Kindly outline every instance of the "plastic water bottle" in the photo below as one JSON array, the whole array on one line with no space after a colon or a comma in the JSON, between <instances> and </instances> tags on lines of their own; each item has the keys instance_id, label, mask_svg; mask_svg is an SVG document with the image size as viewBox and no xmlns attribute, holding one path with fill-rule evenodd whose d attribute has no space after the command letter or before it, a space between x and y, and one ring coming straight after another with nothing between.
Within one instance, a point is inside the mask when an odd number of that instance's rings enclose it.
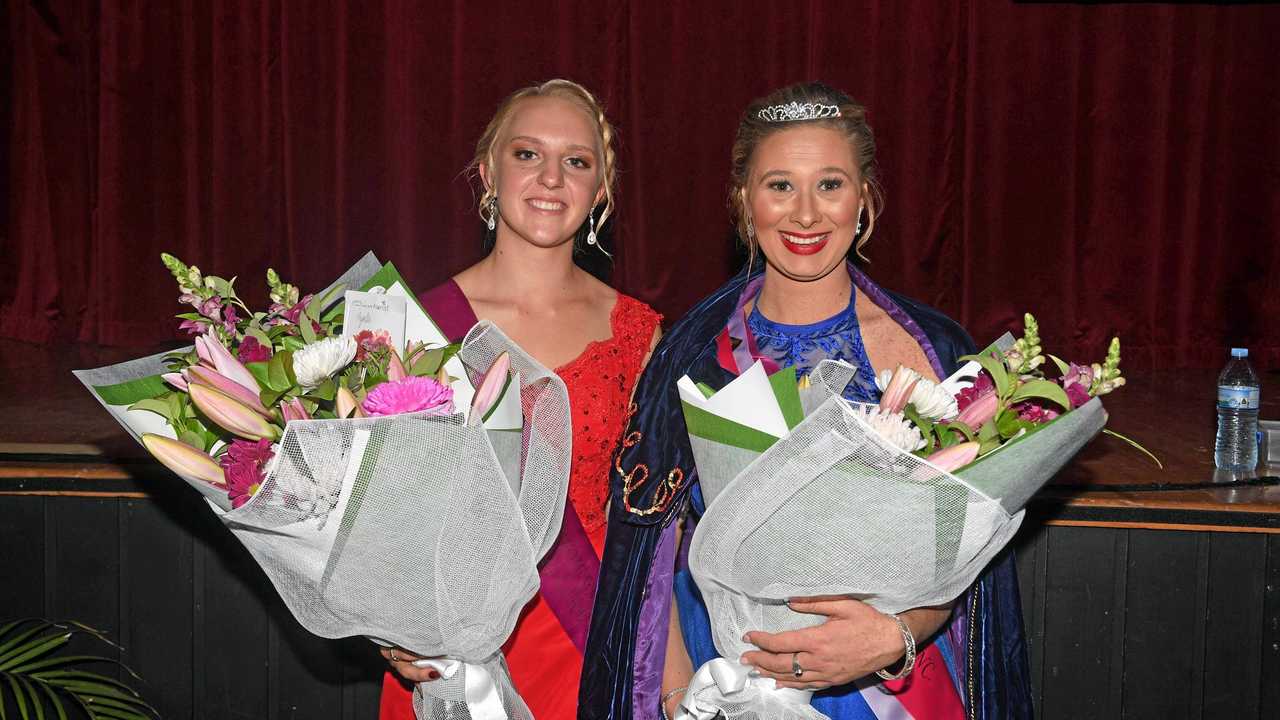
<instances>
[{"instance_id":1,"label":"plastic water bottle","mask_svg":"<svg viewBox=\"0 0 1280 720\"><path fill-rule=\"evenodd\" d=\"M1259 411L1260 389L1258 378L1247 359L1248 351L1243 348L1232 348L1231 358L1219 376L1217 405L1218 425L1215 447L1215 464L1219 469L1253 470L1257 462L1257 420Z\"/></svg>"}]
</instances>

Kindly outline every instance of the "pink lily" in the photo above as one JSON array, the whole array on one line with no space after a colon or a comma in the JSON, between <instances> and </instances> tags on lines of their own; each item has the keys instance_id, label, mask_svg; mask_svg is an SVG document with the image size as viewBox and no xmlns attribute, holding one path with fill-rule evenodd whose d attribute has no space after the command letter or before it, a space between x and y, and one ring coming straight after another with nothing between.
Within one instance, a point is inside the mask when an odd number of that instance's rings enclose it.
<instances>
[{"instance_id":1,"label":"pink lily","mask_svg":"<svg viewBox=\"0 0 1280 720\"><path fill-rule=\"evenodd\" d=\"M958 422L964 422L972 429L976 430L994 417L999 408L999 398L993 390L980 396L963 409L954 420Z\"/></svg>"},{"instance_id":2,"label":"pink lily","mask_svg":"<svg viewBox=\"0 0 1280 720\"><path fill-rule=\"evenodd\" d=\"M409 375L397 352L392 348L389 354L388 372L387 377L389 381L394 382L403 380Z\"/></svg>"},{"instance_id":3,"label":"pink lily","mask_svg":"<svg viewBox=\"0 0 1280 720\"><path fill-rule=\"evenodd\" d=\"M479 387L476 391L472 399L471 413L468 420L473 424L478 424L483 420L484 416L499 399L502 389L506 385L511 364L509 355L504 351L495 360L486 373Z\"/></svg>"},{"instance_id":4,"label":"pink lily","mask_svg":"<svg viewBox=\"0 0 1280 720\"><path fill-rule=\"evenodd\" d=\"M894 372L890 381L882 394L880 402L880 409L892 413L901 413L910 400L913 391L920 377L918 373L899 364Z\"/></svg>"},{"instance_id":5,"label":"pink lily","mask_svg":"<svg viewBox=\"0 0 1280 720\"><path fill-rule=\"evenodd\" d=\"M934 452L925 459L947 472L952 472L969 464L976 459L980 446L979 442L970 441L960 443Z\"/></svg>"},{"instance_id":6,"label":"pink lily","mask_svg":"<svg viewBox=\"0 0 1280 720\"><path fill-rule=\"evenodd\" d=\"M259 413L228 395L205 385L193 383L189 387L189 394L196 407L218 426L236 435L249 440L277 439L280 433L278 428L269 422Z\"/></svg>"},{"instance_id":7,"label":"pink lily","mask_svg":"<svg viewBox=\"0 0 1280 720\"><path fill-rule=\"evenodd\" d=\"M338 418L363 418L365 415L353 393L347 387L343 386L338 388L335 399L335 413Z\"/></svg>"},{"instance_id":8,"label":"pink lily","mask_svg":"<svg viewBox=\"0 0 1280 720\"><path fill-rule=\"evenodd\" d=\"M197 354L201 358L202 362L210 365L221 374L257 395L261 390L256 380L246 367L229 352L216 337L211 334L207 334L201 338L196 339ZM203 352L200 351L203 344Z\"/></svg>"},{"instance_id":9,"label":"pink lily","mask_svg":"<svg viewBox=\"0 0 1280 720\"><path fill-rule=\"evenodd\" d=\"M280 408L281 414L283 419L286 423L293 420L310 420L311 416L298 398L293 398L281 403Z\"/></svg>"},{"instance_id":10,"label":"pink lily","mask_svg":"<svg viewBox=\"0 0 1280 720\"><path fill-rule=\"evenodd\" d=\"M184 371L186 379L189 384L199 384L207 386L232 397L265 417L270 417L270 413L262 403L258 394L212 369L204 366L191 366Z\"/></svg>"},{"instance_id":11,"label":"pink lily","mask_svg":"<svg viewBox=\"0 0 1280 720\"><path fill-rule=\"evenodd\" d=\"M184 479L190 481L197 480L221 487L226 486L223 469L207 454L183 442L157 434L147 433L142 436L144 447L163 465Z\"/></svg>"},{"instance_id":12,"label":"pink lily","mask_svg":"<svg viewBox=\"0 0 1280 720\"><path fill-rule=\"evenodd\" d=\"M165 373L161 375L162 379L177 390L185 392L188 388L188 383L183 374L174 372L175 373Z\"/></svg>"}]
</instances>

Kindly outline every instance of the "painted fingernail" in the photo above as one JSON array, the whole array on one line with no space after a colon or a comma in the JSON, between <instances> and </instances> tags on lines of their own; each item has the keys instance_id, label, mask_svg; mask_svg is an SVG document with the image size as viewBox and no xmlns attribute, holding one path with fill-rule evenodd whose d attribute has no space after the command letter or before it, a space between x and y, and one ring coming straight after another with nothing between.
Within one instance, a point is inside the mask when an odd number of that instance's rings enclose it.
<instances>
[{"instance_id":1,"label":"painted fingernail","mask_svg":"<svg viewBox=\"0 0 1280 720\"><path fill-rule=\"evenodd\" d=\"M742 640L745 642L750 642L750 633L747 633L743 635Z\"/></svg>"},{"instance_id":2,"label":"painted fingernail","mask_svg":"<svg viewBox=\"0 0 1280 720\"><path fill-rule=\"evenodd\" d=\"M428 678L431 680L436 680L440 678L440 674L436 671L432 670L432 671L428 673Z\"/></svg>"}]
</instances>

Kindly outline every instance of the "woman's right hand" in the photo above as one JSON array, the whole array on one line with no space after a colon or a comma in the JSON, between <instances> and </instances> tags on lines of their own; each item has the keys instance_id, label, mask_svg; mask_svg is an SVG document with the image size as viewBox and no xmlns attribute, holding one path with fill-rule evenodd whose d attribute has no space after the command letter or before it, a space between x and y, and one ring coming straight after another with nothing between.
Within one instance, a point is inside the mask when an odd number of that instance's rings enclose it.
<instances>
[{"instance_id":1,"label":"woman's right hand","mask_svg":"<svg viewBox=\"0 0 1280 720\"><path fill-rule=\"evenodd\" d=\"M438 658L425 658L415 655L400 647L381 647L378 652L388 661L392 671L409 681L416 683L434 681L441 677L439 671L432 667L426 666L419 667L413 663L427 659L440 659Z\"/></svg>"}]
</instances>

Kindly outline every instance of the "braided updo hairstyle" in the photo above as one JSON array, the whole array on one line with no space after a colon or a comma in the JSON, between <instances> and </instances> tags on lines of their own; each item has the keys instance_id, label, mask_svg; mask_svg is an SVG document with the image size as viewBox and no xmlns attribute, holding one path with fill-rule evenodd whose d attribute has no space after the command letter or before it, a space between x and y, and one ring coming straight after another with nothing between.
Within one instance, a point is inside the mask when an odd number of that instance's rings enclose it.
<instances>
[{"instance_id":1,"label":"braided updo hairstyle","mask_svg":"<svg viewBox=\"0 0 1280 720\"><path fill-rule=\"evenodd\" d=\"M740 122L732 149L729 202L737 225L738 236L746 243L753 260L757 249L755 239L749 235L745 203L745 190L750 180L751 165L755 150L764 139L775 133L796 127L813 125L833 129L845 136L850 144L861 181L866 185L862 200L868 214L868 222L856 240L855 251L861 258L861 249L872 236L883 201L878 182L878 170L875 160L875 138L866 116L866 109L846 94L819 82L808 82L783 87L755 100L749 105ZM773 122L762 119L759 114L762 109L791 103L833 105L839 108L839 116L808 120Z\"/></svg>"},{"instance_id":2,"label":"braided updo hairstyle","mask_svg":"<svg viewBox=\"0 0 1280 720\"><path fill-rule=\"evenodd\" d=\"M614 192L616 172L615 153L613 145L614 131L606 117L603 108L590 91L577 83L564 79L553 79L543 83L519 89L508 96L502 101L477 143L475 155L467 170L476 174L481 164L493 170L496 166L493 153L495 145L522 100L538 97L554 97L566 100L580 107L592 121L597 131L598 148L601 160L601 180L605 193L604 211L597 221L597 229L603 226L614 210ZM496 190L491 186L484 187L477 209L481 219L488 222L488 205L495 198Z\"/></svg>"}]
</instances>

